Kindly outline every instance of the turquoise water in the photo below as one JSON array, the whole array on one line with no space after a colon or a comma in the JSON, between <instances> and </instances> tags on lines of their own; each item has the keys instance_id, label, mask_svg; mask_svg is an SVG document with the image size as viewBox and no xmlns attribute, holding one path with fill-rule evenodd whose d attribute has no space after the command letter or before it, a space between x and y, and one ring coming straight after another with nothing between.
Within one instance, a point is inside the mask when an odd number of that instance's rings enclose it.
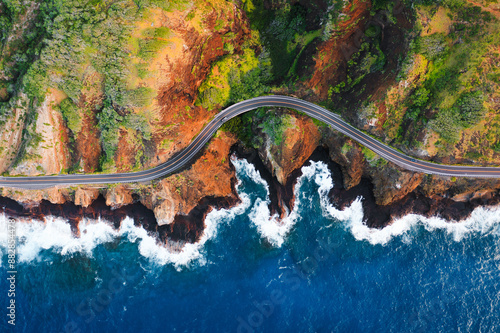
<instances>
[{"instance_id":1,"label":"turquoise water","mask_svg":"<svg viewBox=\"0 0 500 333\"><path fill-rule=\"evenodd\" d=\"M340 212L328 204L326 194L332 185L328 170L322 162L315 162L305 167L296 189L297 205L286 220L279 223L267 210L267 186L253 167L243 160L233 159L240 183L237 187L243 202L235 208L212 212L207 218L207 231L199 244L185 246L179 253L180 244L171 244L170 250L160 247L129 219L116 231L107 226L106 221L88 221L81 226L82 238L74 239L67 224L63 220L50 219L44 224L37 222L17 224L19 260L16 287L17 317L15 331L7 323L6 315L2 314L1 331L41 332L178 332L496 332L500 330L499 312L500 278L499 210L477 209L468 221L451 225L441 220L408 216L381 230L370 230L363 225L360 200ZM2 278L0 285L0 300L5 313L8 300L6 279ZM0 226L0 244L6 244L6 216ZM1 277L7 277L7 254L4 246Z\"/></svg>"}]
</instances>

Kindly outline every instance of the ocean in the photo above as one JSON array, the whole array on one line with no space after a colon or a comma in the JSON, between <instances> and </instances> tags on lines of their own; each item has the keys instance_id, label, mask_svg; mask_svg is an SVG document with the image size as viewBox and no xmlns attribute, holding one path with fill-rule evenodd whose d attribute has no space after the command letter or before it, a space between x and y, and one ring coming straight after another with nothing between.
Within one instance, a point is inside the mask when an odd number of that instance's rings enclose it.
<instances>
[{"instance_id":1,"label":"ocean","mask_svg":"<svg viewBox=\"0 0 500 333\"><path fill-rule=\"evenodd\" d=\"M477 208L465 222L453 223L440 219L409 215L382 229L370 229L363 224L362 197L341 212L328 202L327 194L333 185L330 172L323 162L311 162L303 168L295 190L296 206L282 222L268 211L269 193L267 184L247 161L232 157L239 181L237 188L241 201L236 207L212 211L206 218L206 230L198 243L161 246L129 218L123 220L120 230L115 230L104 220L85 220L80 225L81 237L75 238L68 223L59 218L47 218L46 222L18 220L16 224L18 260L16 265L15 298L16 309L15 328L8 323L9 290L7 245L9 218L0 215L0 250L2 256L0 290L1 318L0 329L4 332L322 332L500 332L500 208Z\"/></svg>"}]
</instances>

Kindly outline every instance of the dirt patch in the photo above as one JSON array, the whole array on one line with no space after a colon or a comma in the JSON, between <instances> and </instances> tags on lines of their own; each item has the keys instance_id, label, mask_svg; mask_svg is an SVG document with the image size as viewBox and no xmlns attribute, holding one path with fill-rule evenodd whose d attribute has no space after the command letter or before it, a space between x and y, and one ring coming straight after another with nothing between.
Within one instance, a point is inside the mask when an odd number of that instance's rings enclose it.
<instances>
[{"instance_id":1,"label":"dirt patch","mask_svg":"<svg viewBox=\"0 0 500 333\"><path fill-rule=\"evenodd\" d=\"M124 172L131 171L136 162L136 158L137 148L133 142L134 138L133 139L134 133L121 129L120 134L118 146L123 148L118 150L115 159L116 166L118 172Z\"/></svg>"},{"instance_id":2,"label":"dirt patch","mask_svg":"<svg viewBox=\"0 0 500 333\"><path fill-rule=\"evenodd\" d=\"M96 115L96 108L102 104L103 100L103 95L102 78L96 71L86 76L84 84L84 88L78 104L82 123L80 132L76 134L74 151L72 155L72 164L79 164L79 170L87 173L91 173L97 171L101 154L100 133L98 127L98 123Z\"/></svg>"},{"instance_id":3,"label":"dirt patch","mask_svg":"<svg viewBox=\"0 0 500 333\"><path fill-rule=\"evenodd\" d=\"M334 33L333 37L317 46L318 50L315 59L314 73L311 78L307 83L307 87L311 87L319 100L327 100L329 87L336 85L345 79L345 75L347 63L350 57L359 47L360 32L364 31L364 25L369 17L370 1L356 0L343 9L343 15L348 15L347 19L340 23Z\"/></svg>"},{"instance_id":4,"label":"dirt patch","mask_svg":"<svg viewBox=\"0 0 500 333\"><path fill-rule=\"evenodd\" d=\"M199 87L210 71L212 63L222 56L228 54L224 47L225 44L231 44L236 52L241 52L241 46L250 32L247 23L239 9L231 3L205 3L205 7L196 7L180 12L167 13L164 24L175 33L176 41L166 52L166 57L163 64L165 79L165 84L160 88L158 97L159 111L154 115L153 128L153 140L158 149L157 153L152 156L149 167L166 161L175 153L185 148L218 110L209 111L199 106L195 106ZM203 30L196 27L196 17L203 15ZM191 20L186 18L188 14L194 12L196 16ZM215 29L216 24L219 28Z\"/></svg>"},{"instance_id":5,"label":"dirt patch","mask_svg":"<svg viewBox=\"0 0 500 333\"><path fill-rule=\"evenodd\" d=\"M8 100L9 96L7 88L0 88L0 101L4 101Z\"/></svg>"},{"instance_id":6,"label":"dirt patch","mask_svg":"<svg viewBox=\"0 0 500 333\"><path fill-rule=\"evenodd\" d=\"M487 6L486 6L477 2L471 1L472 0L467 0L471 5L480 7L483 11L486 11L492 14L493 15L498 19L500 19L500 4L496 3L490 3L489 1Z\"/></svg>"},{"instance_id":7,"label":"dirt patch","mask_svg":"<svg viewBox=\"0 0 500 333\"><path fill-rule=\"evenodd\" d=\"M100 134L97 125L97 120L95 114L84 113L82 123L82 129L78 135L78 139L76 142L76 147L77 151L76 160L79 161L80 165L85 173L91 173L96 171L99 166L99 160L101 153L100 138L99 140Z\"/></svg>"},{"instance_id":8,"label":"dirt patch","mask_svg":"<svg viewBox=\"0 0 500 333\"><path fill-rule=\"evenodd\" d=\"M451 24L453 23L452 19L447 15L451 12L449 10L443 7L439 7L438 11L431 17L433 18L428 18L426 13L421 10L418 14L419 16L419 20L423 23L423 27L421 35L424 36L431 35L437 33L442 33L446 35L449 33Z\"/></svg>"}]
</instances>

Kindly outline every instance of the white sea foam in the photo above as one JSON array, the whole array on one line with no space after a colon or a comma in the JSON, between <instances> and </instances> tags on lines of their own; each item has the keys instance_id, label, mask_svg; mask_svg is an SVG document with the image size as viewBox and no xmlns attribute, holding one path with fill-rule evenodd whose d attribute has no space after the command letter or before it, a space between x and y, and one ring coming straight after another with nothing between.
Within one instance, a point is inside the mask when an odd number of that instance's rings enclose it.
<instances>
[{"instance_id":1,"label":"white sea foam","mask_svg":"<svg viewBox=\"0 0 500 333\"><path fill-rule=\"evenodd\" d=\"M262 185L266 190L269 196L269 188L267 183L261 176L258 170L256 170L255 166L249 162L245 159L239 159L232 155L230 159L236 170L238 175L238 173L247 175L251 180L258 184ZM238 185L242 182L238 179Z\"/></svg>"},{"instance_id":2,"label":"white sea foam","mask_svg":"<svg viewBox=\"0 0 500 333\"><path fill-rule=\"evenodd\" d=\"M320 197L320 201L324 216L332 218L341 221L357 240L365 240L372 244L379 244L384 245L391 241L394 237L401 237L406 241L411 241L410 232L420 225L424 227L427 231L432 232L436 230L443 230L452 236L455 241L461 241L466 234L475 233L481 235L496 234L500 235L500 206L494 207L479 207L474 210L469 218L461 222L451 221L447 221L439 217L431 217L429 218L414 214L410 214L394 221L389 225L381 229L369 228L364 221L364 216L361 197L357 198L351 205L343 210L336 209L329 201L328 194L333 186L329 170L325 164L321 162L313 162L311 166L302 168L303 174L310 178L314 177L315 183L319 186L318 191Z\"/></svg>"},{"instance_id":3,"label":"white sea foam","mask_svg":"<svg viewBox=\"0 0 500 333\"><path fill-rule=\"evenodd\" d=\"M226 223L234 219L237 215L241 215L250 205L250 198L246 195L240 195L242 202L238 205L230 209L212 210L207 216L205 220L206 227L200 240L195 243L184 243L177 252L156 243L156 238L148 235L145 229L134 227L132 219L127 219L122 222L121 230L128 235L130 241L135 241L137 238L139 242L139 251L141 255L148 258L161 265L169 264L173 264L179 269L196 261L200 264L204 264L206 261L204 251L204 246L207 241L216 238L218 227L222 222Z\"/></svg>"},{"instance_id":4,"label":"white sea foam","mask_svg":"<svg viewBox=\"0 0 500 333\"><path fill-rule=\"evenodd\" d=\"M454 241L460 242L466 235L474 233L481 236L485 236L491 234L499 235L500 225L500 207L477 207L466 220L458 222L454 221L447 221L439 217L431 217L429 218L414 214L410 214L396 220L391 224L381 229L372 229L367 227L366 224L358 220L352 220L347 222L348 227L356 239L361 240L365 240L373 244L380 244L385 245L395 237L403 237L404 240L411 241L411 231L420 226L424 227L427 231L432 232L438 230L442 230L453 237Z\"/></svg>"},{"instance_id":5,"label":"white sea foam","mask_svg":"<svg viewBox=\"0 0 500 333\"><path fill-rule=\"evenodd\" d=\"M127 217L122 222L120 227L117 231L107 222L99 219L95 220L84 219L79 223L80 237L74 237L69 224L63 219L50 216L46 217L45 221L17 219L16 228L18 244L17 243L18 262L30 262L36 260L41 260L40 253L46 249L62 255L66 255L78 252L83 252L92 257L93 249L100 244L112 241L118 237L125 237L132 242L138 242L139 253L160 265L172 264L178 268L185 266L197 260L204 263L203 247L208 240L216 237L218 224L230 221L236 216L243 213L250 205L250 200L247 195L242 195L240 204L230 209L212 210L205 219L206 228L200 240L193 244L189 243L183 244L178 249L174 249L175 246L166 247L158 244L156 238L149 235L144 228L135 226L133 220ZM7 216L0 214L0 248L4 253L7 242Z\"/></svg>"},{"instance_id":6,"label":"white sea foam","mask_svg":"<svg viewBox=\"0 0 500 333\"><path fill-rule=\"evenodd\" d=\"M204 246L207 241L216 237L219 223L232 221L237 215L241 215L249 208L251 203L248 194L240 193L241 204L229 209L212 210L207 216L205 220L206 227L199 241L195 243L179 243L171 242L165 246L158 244L156 237L149 235L144 228L135 226L133 220L127 217L122 222L120 227L117 231L108 223L100 219L96 220L84 219L79 223L80 236L75 238L70 226L64 219L47 216L44 221L23 219L17 218L16 229L18 242L17 247L17 261L22 262L30 262L36 260L41 260L40 253L46 249L62 255L66 255L78 252L83 252L90 256L96 246L113 240L119 237L126 237L129 241L138 243L138 248L141 255L160 265L171 264L178 268L185 266L196 261L201 264L205 263ZM8 217L4 214L0 214L0 256L6 251L8 236L7 231ZM259 173L254 169L247 169L249 176L258 182L263 180L256 177ZM240 160L231 159L238 167L249 167ZM238 186L242 183L238 181Z\"/></svg>"},{"instance_id":7,"label":"white sea foam","mask_svg":"<svg viewBox=\"0 0 500 333\"><path fill-rule=\"evenodd\" d=\"M17 218L16 226L17 246L17 258L18 262L28 262L39 258L39 253L44 250L52 249L63 255L76 252L85 252L90 255L96 245L109 241L117 236L117 232L109 225L99 220L93 221L84 219L79 226L81 233L81 237L74 237L69 224L61 218L56 218L48 215L44 221L23 219ZM7 244L2 240L7 239L7 229L8 217L4 214L0 214L0 233L1 245L3 248Z\"/></svg>"},{"instance_id":8,"label":"white sea foam","mask_svg":"<svg viewBox=\"0 0 500 333\"><path fill-rule=\"evenodd\" d=\"M281 246L298 218L298 209L308 200L312 200L310 193L300 193L303 182L312 181L317 185L323 216L336 219L333 223L341 223L358 240L367 241L372 244L386 244L396 237L400 237L405 241L411 241L412 235L411 230L421 225L430 232L437 230L444 230L458 242L469 233L484 235L494 234L500 236L500 207L487 208L483 207L475 209L469 218L460 223L451 223L437 217L427 218L412 214L402 217L383 229L372 229L367 227L363 220L362 198L358 198L348 207L343 210L336 209L329 201L328 194L334 185L327 165L321 162L314 162L304 167L295 187L295 204L293 210L281 222L276 214L271 216L269 209L269 187L252 164L244 160L233 158L231 160L239 174L245 174L266 189L266 199L256 198L252 205L251 195L239 192L241 203L230 209L212 210L207 216L205 222L206 227L199 241L193 244L189 243L182 244L174 243L167 246L159 245L155 237L149 235L144 228L135 226L131 217L123 220L120 227L117 231L107 221L85 219L79 224L80 236L74 237L69 224L61 218L47 216L44 221L17 219L16 228L18 243L17 249L19 262L29 262L42 259L40 253L46 249L64 255L82 251L90 256L97 245L112 241L118 237L124 237L131 242L136 242L141 255L160 265L172 264L179 269L195 262L201 264L205 262L205 243L216 237L219 224L233 221L236 216L249 212L248 216L257 229L261 236L277 247ZM8 218L5 214L0 214L0 255L5 255L8 238L7 230ZM241 183L239 179L238 189Z\"/></svg>"},{"instance_id":9,"label":"white sea foam","mask_svg":"<svg viewBox=\"0 0 500 333\"><path fill-rule=\"evenodd\" d=\"M261 237L266 239L271 244L276 247L281 247L286 238L286 237L296 220L296 209L287 215L288 216L280 221L278 214L271 215L269 208L270 198L269 186L256 169L254 165L243 159L237 159L233 157L232 162L238 173L246 174L251 180L265 188L266 192L266 199L256 198L248 214L249 219L256 227ZM241 197L244 194L239 192Z\"/></svg>"},{"instance_id":10,"label":"white sea foam","mask_svg":"<svg viewBox=\"0 0 500 333\"><path fill-rule=\"evenodd\" d=\"M304 200L312 201L312 197L305 193L301 193L301 186L306 181L314 181L319 187L318 191L322 194L326 195L333 185L333 182L327 165L321 162L313 162L308 166L301 167L302 174L297 180L294 190L295 201L293 209L280 222L278 214L271 215L268 207L270 202L268 184L263 180L258 172L253 165L244 160L238 160L239 165L237 169L245 172L250 175L252 180L266 187L267 195L265 200L257 198L249 214L250 220L256 225L258 232L274 246L279 247L283 244L287 236L299 217L298 211Z\"/></svg>"}]
</instances>

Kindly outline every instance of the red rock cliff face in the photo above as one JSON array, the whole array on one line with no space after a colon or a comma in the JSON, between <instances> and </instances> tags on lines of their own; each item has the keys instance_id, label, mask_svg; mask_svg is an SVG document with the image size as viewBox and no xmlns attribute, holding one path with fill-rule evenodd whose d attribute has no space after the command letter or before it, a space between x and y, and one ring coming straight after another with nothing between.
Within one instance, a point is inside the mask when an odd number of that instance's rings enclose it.
<instances>
[{"instance_id":1,"label":"red rock cliff face","mask_svg":"<svg viewBox=\"0 0 500 333\"><path fill-rule=\"evenodd\" d=\"M259 155L269 170L277 179L280 184L285 185L291 173L301 167L317 147L321 139L321 135L317 127L308 116L292 114L289 118L290 123L288 128L284 132L282 141L278 146L273 142L264 134L265 139L265 143L259 150Z\"/></svg>"},{"instance_id":2,"label":"red rock cliff face","mask_svg":"<svg viewBox=\"0 0 500 333\"><path fill-rule=\"evenodd\" d=\"M334 31L332 38L318 45L316 56L314 57L315 63L313 73L311 78L306 85L312 89L317 97L321 100L327 100L329 87L338 84L345 74L346 65L350 55L359 49L361 35L359 34L363 31L365 22L369 18L371 2L367 0L355 0L345 7L342 14L347 15L347 19L341 23Z\"/></svg>"},{"instance_id":3,"label":"red rock cliff face","mask_svg":"<svg viewBox=\"0 0 500 333\"><path fill-rule=\"evenodd\" d=\"M146 228L151 231L160 231L160 236L165 242L168 236L178 240L196 241L202 234L204 228L203 219L212 208L230 207L239 201L235 189L235 173L229 159L230 150L237 138L223 132L218 134L192 164L185 170L149 184L119 184L102 187L96 186L85 186L66 188L53 188L45 190L25 190L2 188L2 195L15 200L23 205L26 211L13 210L7 206L9 212L19 215L31 215L40 219L45 214L53 214L66 217L75 223L75 231L82 216L97 218L100 214L117 224L126 215L134 216L138 214L137 223L141 224L144 207L135 207L139 202L154 213L155 222L147 220ZM96 202L100 194L104 197L105 206ZM82 208L63 208L73 203Z\"/></svg>"},{"instance_id":4,"label":"red rock cliff face","mask_svg":"<svg viewBox=\"0 0 500 333\"><path fill-rule=\"evenodd\" d=\"M153 210L157 219L159 225L169 224L173 222L176 215L188 215L200 202L204 197L219 198L223 198L235 203L238 199L234 191L235 174L229 160L229 151L231 147L236 141L234 137L222 132L217 138L213 139L208 147L205 151L193 164L189 169L163 179L156 183L153 188L148 187L139 191L141 202L148 208Z\"/></svg>"},{"instance_id":5,"label":"red rock cliff face","mask_svg":"<svg viewBox=\"0 0 500 333\"><path fill-rule=\"evenodd\" d=\"M138 142L133 132L121 128L118 147L115 157L116 172L130 171L135 166L140 165L144 168L152 167L164 162L186 147L218 110L210 111L195 105L199 87L211 69L212 63L228 53L227 48L239 53L242 44L250 33L244 12L231 2L213 0L196 2L169 13L155 8L144 21L137 22L137 36L146 28L167 27L171 33L169 46L155 56L150 62L149 70L152 75L143 84L156 90L158 94L150 108L152 142ZM220 133L186 170L150 184L122 184L106 186L78 186L65 189L52 189L41 191L28 191L4 188L2 194L23 203L27 207L37 207L44 199L56 205L71 201L82 207L90 207L100 194L104 196L106 205L116 210L138 201L153 211L160 225L190 222L178 218L189 216L195 209L204 206L202 215L209 211L211 206L225 206L236 203L238 199L234 191L235 175L229 160L229 150L236 140L232 135ZM39 129L40 133L53 134L54 138L45 138L48 147L34 148L33 155L39 155L44 170L29 163L18 166L15 172L25 174L58 173L69 166L68 162L72 159L80 164L80 172L96 172L102 154L96 115L97 106L103 103L103 77L93 71L84 77L82 94L78 104L83 121L80 132L75 135L74 154L70 157L68 151L58 152L59 148L68 146L68 130L54 125L58 131L48 131L44 128ZM60 115L51 105L56 105L66 97L61 91L52 91L47 98L47 117L39 117L40 126L51 123L53 118L60 122ZM0 167L4 172L10 161L2 158ZM49 157L60 157L62 162L58 164L48 160ZM18 137L10 135L14 148ZM51 117L55 113L59 118ZM21 133L22 128L17 129Z\"/></svg>"},{"instance_id":6,"label":"red rock cliff face","mask_svg":"<svg viewBox=\"0 0 500 333\"><path fill-rule=\"evenodd\" d=\"M157 149L149 166L156 165L167 160L175 153L185 148L218 110L209 111L200 106L194 105L198 95L198 89L210 70L213 62L227 54L225 44L232 45L235 51L239 52L243 43L250 33L247 22L241 9L231 4L226 3L222 7L216 1L212 4L208 3L209 9L201 7L197 10L207 12L203 16L204 24L203 29L199 29L196 25L185 18L190 12L176 13L167 16L166 23L178 36L182 41L176 56L172 56L165 59L163 72L166 78L158 88L159 119L153 137ZM215 28L216 24L221 28Z\"/></svg>"},{"instance_id":7,"label":"red rock cliff face","mask_svg":"<svg viewBox=\"0 0 500 333\"><path fill-rule=\"evenodd\" d=\"M282 142L276 145L265 137L264 144L257 152L263 163L262 171L267 172L275 202L282 216L293 204L293 183L300 169L318 147L324 147L329 154L322 158L342 175L333 192L340 207L348 204L359 195L364 195L367 221L369 225L379 227L389 223L392 217L411 212L427 214L442 214L451 218L462 218L477 205L497 203L500 181L459 179L424 175L408 172L367 153L357 143L326 127L317 125L308 117L289 111L290 125L284 132ZM229 160L230 148L238 142L234 135L220 132L191 165L181 172L148 184L121 184L114 186L97 187L86 186L40 191L25 191L3 188L2 195L21 202L27 207L34 207L44 200L59 205L71 200L80 207L90 207L100 195L104 196L106 205L118 211L128 205L139 202L154 212L157 224L152 230L166 229L177 238L195 241L203 231L203 218L212 207L234 205L238 200L234 190L235 174ZM161 79L154 83L159 92L157 100L157 120L154 126L152 146L144 149L152 157L145 167L151 167L167 160L174 154L184 148L215 113L194 105L199 87L214 61L225 54L223 43L228 41L237 51L248 34L248 23L239 9L227 4L209 12L205 22L207 30L185 20L189 10L163 17L161 23L170 27L177 35L177 49L159 62ZM351 52L356 47L357 31L362 30L370 10L370 1L355 1L343 10L350 17L339 26L343 33L335 35L329 40L319 44L311 77L301 87L299 97L314 101L327 100L329 86L337 84L341 75L345 75L346 51ZM88 148L99 144L94 114L85 118L76 149L84 171L95 171L101 150ZM129 144L131 139L127 132L122 132L116 162L119 171L128 171L134 163L138 147ZM90 107L101 102L102 96L90 90L81 101L82 107ZM455 216L445 209L459 202L468 202ZM230 41L224 40L223 36L231 31L234 35ZM214 29L216 21L222 21L221 28ZM390 77L381 86L393 84Z\"/></svg>"}]
</instances>

